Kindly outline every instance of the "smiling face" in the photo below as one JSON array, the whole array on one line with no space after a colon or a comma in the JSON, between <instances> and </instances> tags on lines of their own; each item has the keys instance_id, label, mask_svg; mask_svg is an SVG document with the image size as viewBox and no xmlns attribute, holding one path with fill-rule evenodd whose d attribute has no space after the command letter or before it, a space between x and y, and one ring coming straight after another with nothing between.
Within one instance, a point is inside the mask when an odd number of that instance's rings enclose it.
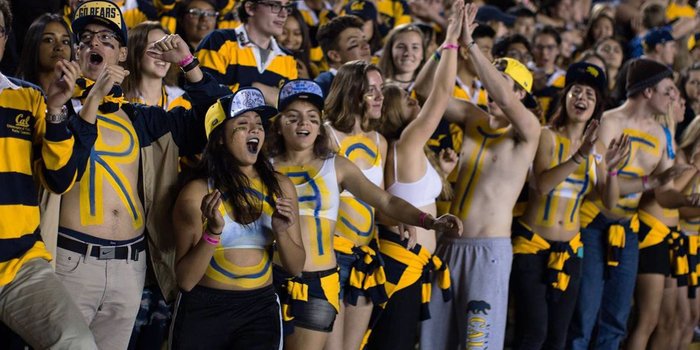
<instances>
[{"instance_id":1,"label":"smiling face","mask_svg":"<svg viewBox=\"0 0 700 350\"><path fill-rule=\"evenodd\" d=\"M146 76L156 78L163 78L166 76L171 64L154 58L148 55L144 51L142 58L142 67L141 67L143 76ZM155 42L163 38L167 34L159 29L155 29L148 32L147 47L147 51L153 48Z\"/></svg>"},{"instance_id":2,"label":"smiling face","mask_svg":"<svg viewBox=\"0 0 700 350\"><path fill-rule=\"evenodd\" d=\"M101 72L108 66L117 64L126 60L127 48L121 46L115 33L105 26L94 24L87 24L83 33L79 33L79 37L83 39L79 44L78 49L78 62L82 72L85 77L92 80L96 80Z\"/></svg>"},{"instance_id":3,"label":"smiling face","mask_svg":"<svg viewBox=\"0 0 700 350\"><path fill-rule=\"evenodd\" d=\"M569 90L566 96L565 106L567 115L570 122L583 123L587 122L592 116L595 110L597 99L596 93L594 89L588 85L574 84Z\"/></svg>"},{"instance_id":4,"label":"smiling face","mask_svg":"<svg viewBox=\"0 0 700 350\"><path fill-rule=\"evenodd\" d=\"M194 0L187 6L183 20L183 24L184 33L188 42L199 42L207 35L215 29L217 17L215 16L216 10L208 1L200 1Z\"/></svg>"},{"instance_id":5,"label":"smiling face","mask_svg":"<svg viewBox=\"0 0 700 350\"><path fill-rule=\"evenodd\" d=\"M301 48L303 40L302 30L300 25L296 18L292 16L289 16L286 21L284 25L282 34L278 38L278 40L281 45L289 50L296 52Z\"/></svg>"},{"instance_id":6,"label":"smiling face","mask_svg":"<svg viewBox=\"0 0 700 350\"><path fill-rule=\"evenodd\" d=\"M379 119L381 116L383 100L384 99L382 91L383 79L380 73L376 70L370 70L366 76L368 83L368 88L364 96L365 110L370 119Z\"/></svg>"},{"instance_id":7,"label":"smiling face","mask_svg":"<svg viewBox=\"0 0 700 350\"><path fill-rule=\"evenodd\" d=\"M57 62L62 59L69 60L71 59L70 55L71 51L70 42L70 34L62 24L55 22L49 22L44 29L39 46L39 66L40 70L45 72L53 70Z\"/></svg>"},{"instance_id":8,"label":"smiling face","mask_svg":"<svg viewBox=\"0 0 700 350\"><path fill-rule=\"evenodd\" d=\"M421 35L414 31L408 31L403 33L397 34L391 49L393 62L398 74L415 72L423 59L423 49Z\"/></svg>"},{"instance_id":9,"label":"smiling face","mask_svg":"<svg viewBox=\"0 0 700 350\"><path fill-rule=\"evenodd\" d=\"M612 36L614 32L614 24L606 17L599 17L599 19L592 25L591 30L592 36L595 42L603 38Z\"/></svg>"},{"instance_id":10,"label":"smiling face","mask_svg":"<svg viewBox=\"0 0 700 350\"><path fill-rule=\"evenodd\" d=\"M251 1L245 3L246 8L250 16L248 20L248 24L253 27L262 34L268 36L278 36L282 34L284 25L288 16L287 10L283 7L290 4L290 0L266 0L255 3ZM278 8L282 6L277 14L273 12L273 8Z\"/></svg>"},{"instance_id":11,"label":"smiling face","mask_svg":"<svg viewBox=\"0 0 700 350\"><path fill-rule=\"evenodd\" d=\"M255 164L265 139L265 132L263 126L262 120L258 113L253 111L249 111L227 121L224 125L223 142L227 150L234 158L240 166L249 166Z\"/></svg>"},{"instance_id":12,"label":"smiling face","mask_svg":"<svg viewBox=\"0 0 700 350\"><path fill-rule=\"evenodd\" d=\"M285 146L287 150L299 151L313 149L315 143L320 131L321 125L321 113L315 105L307 101L300 100L296 100L287 107L278 118L278 128L284 140Z\"/></svg>"}]
</instances>

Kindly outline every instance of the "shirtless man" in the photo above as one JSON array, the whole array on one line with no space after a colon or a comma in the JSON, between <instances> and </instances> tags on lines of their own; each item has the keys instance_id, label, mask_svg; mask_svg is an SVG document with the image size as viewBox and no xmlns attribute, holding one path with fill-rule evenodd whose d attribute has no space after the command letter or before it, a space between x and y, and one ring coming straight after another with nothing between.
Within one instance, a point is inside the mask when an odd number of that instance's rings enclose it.
<instances>
[{"instance_id":1,"label":"shirtless man","mask_svg":"<svg viewBox=\"0 0 700 350\"><path fill-rule=\"evenodd\" d=\"M592 347L596 349L618 349L625 334L637 274L639 247L636 231L638 223L635 217L643 191L654 189L657 202L664 208L692 206L695 202L673 188L673 178L684 171L685 167L673 167L673 161L668 155L667 135L654 115L667 113L670 105L678 100L678 92L672 80L673 72L662 64L646 59L639 59L631 63L627 78L627 100L623 105L604 114L599 129L599 140L607 145L620 133L630 135L631 149L629 158L620 172L620 192L624 195L613 210L606 210L599 198L593 197L582 204L581 213L582 240L585 248L581 286L577 307L569 332L569 349L589 349L593 327L598 326L597 339Z\"/></svg>"},{"instance_id":2,"label":"shirtless man","mask_svg":"<svg viewBox=\"0 0 700 350\"><path fill-rule=\"evenodd\" d=\"M83 77L76 82L81 91L73 96L72 107L80 115L82 124L96 124L97 139L93 147L78 154L79 182L62 197L58 232L57 273L86 319L100 349L126 349L140 304L146 269L146 242L159 242L156 233L169 230L152 220L168 220L168 216L157 217L161 206L169 206L168 196L159 196L162 186L173 185L177 170L177 157L199 153L206 142L202 118L197 119L194 112L179 107L167 112L159 108L130 105L124 97L119 85L129 72L117 65L126 59L127 30L119 8L109 1L87 1L78 6L72 25L78 39L78 60ZM148 54L160 61L182 64L194 101L199 90L205 87L224 96L227 90L204 76L183 40L177 35L165 37L148 49ZM150 247L151 254L166 254L157 247ZM215 98L199 99L204 108ZM144 232L149 233L150 239L146 241ZM160 283L163 289L170 287ZM168 297L168 289L162 293Z\"/></svg>"},{"instance_id":3,"label":"shirtless man","mask_svg":"<svg viewBox=\"0 0 700 350\"><path fill-rule=\"evenodd\" d=\"M498 59L493 66L472 39L476 8L470 3L467 7L462 43L468 50L477 72L493 101L489 103L489 114L474 106L463 112L464 141L461 150L458 181L450 212L463 220L464 230L462 237L442 237L438 243L435 254L441 257L450 267L454 291L454 299L449 303L437 302L441 295L434 284L430 309L432 317L422 325L421 349L489 348L502 350L504 341L508 296L508 286L512 260L511 231L512 211L538 147L540 125L537 117L522 103L533 99L529 92L532 86L532 76L525 66L513 59Z\"/></svg>"}]
</instances>

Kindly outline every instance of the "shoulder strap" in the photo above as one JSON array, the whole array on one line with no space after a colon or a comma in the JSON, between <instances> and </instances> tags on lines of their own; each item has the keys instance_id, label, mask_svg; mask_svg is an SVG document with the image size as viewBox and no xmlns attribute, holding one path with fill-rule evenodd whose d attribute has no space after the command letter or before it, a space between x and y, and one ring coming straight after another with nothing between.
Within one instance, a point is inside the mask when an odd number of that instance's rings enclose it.
<instances>
[{"instance_id":1,"label":"shoulder strap","mask_svg":"<svg viewBox=\"0 0 700 350\"><path fill-rule=\"evenodd\" d=\"M398 161L396 149L396 142L394 142L393 145L393 152L394 162L393 166L394 170L394 182L399 182L398 180L398 176L397 165Z\"/></svg>"},{"instance_id":2,"label":"shoulder strap","mask_svg":"<svg viewBox=\"0 0 700 350\"><path fill-rule=\"evenodd\" d=\"M338 147L340 148L341 146L340 140L338 138L335 132L335 131L331 125L327 123L326 125L331 132L331 134L335 140Z\"/></svg>"}]
</instances>

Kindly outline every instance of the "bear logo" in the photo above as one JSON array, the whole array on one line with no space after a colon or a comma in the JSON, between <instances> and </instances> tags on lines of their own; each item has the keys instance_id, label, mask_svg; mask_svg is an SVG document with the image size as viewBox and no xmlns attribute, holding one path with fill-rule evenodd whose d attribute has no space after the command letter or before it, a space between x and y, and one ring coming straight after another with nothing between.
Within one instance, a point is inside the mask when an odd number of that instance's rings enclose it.
<instances>
[{"instance_id":1,"label":"bear logo","mask_svg":"<svg viewBox=\"0 0 700 350\"><path fill-rule=\"evenodd\" d=\"M471 312L474 314L478 314L480 313L484 315L488 315L487 310L490 310L491 308L490 304L485 301L481 300L470 300L467 306L467 313Z\"/></svg>"}]
</instances>

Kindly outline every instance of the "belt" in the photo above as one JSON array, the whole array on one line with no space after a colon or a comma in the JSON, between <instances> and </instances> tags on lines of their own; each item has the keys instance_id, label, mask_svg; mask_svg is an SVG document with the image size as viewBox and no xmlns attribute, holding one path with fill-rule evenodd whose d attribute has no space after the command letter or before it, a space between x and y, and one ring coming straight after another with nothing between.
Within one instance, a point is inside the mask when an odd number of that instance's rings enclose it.
<instances>
[{"instance_id":1,"label":"belt","mask_svg":"<svg viewBox=\"0 0 700 350\"><path fill-rule=\"evenodd\" d=\"M129 245L121 246L102 246L89 244L68 238L62 235L58 235L57 246L64 249L77 253L94 257L100 260L111 260L115 259L120 260L129 260L138 261L139 253L145 250L146 246L146 240L142 239ZM88 255L88 248L91 246L90 251Z\"/></svg>"}]
</instances>

